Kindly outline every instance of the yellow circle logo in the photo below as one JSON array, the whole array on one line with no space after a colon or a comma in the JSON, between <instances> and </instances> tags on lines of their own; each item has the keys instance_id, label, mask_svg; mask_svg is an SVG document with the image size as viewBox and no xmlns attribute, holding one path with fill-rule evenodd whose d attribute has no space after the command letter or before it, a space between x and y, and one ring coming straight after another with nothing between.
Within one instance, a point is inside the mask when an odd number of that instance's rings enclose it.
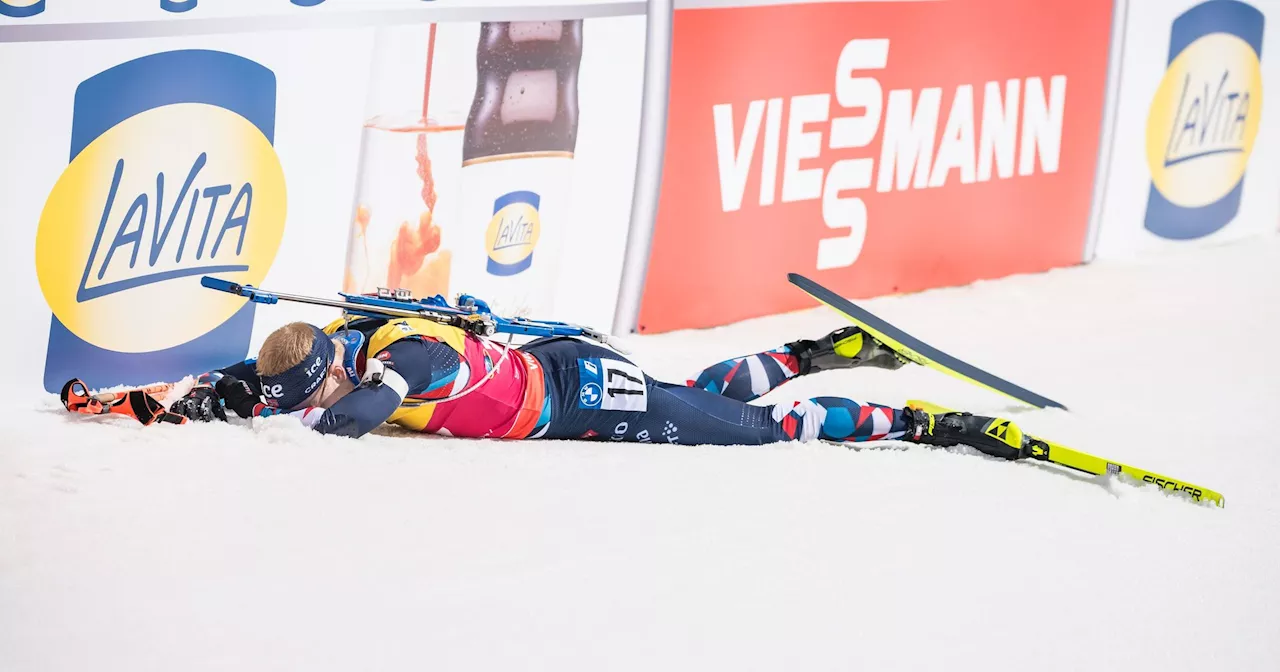
<instances>
[{"instance_id":1,"label":"yellow circle logo","mask_svg":"<svg viewBox=\"0 0 1280 672\"><path fill-rule=\"evenodd\" d=\"M531 267L533 253L540 236L540 217L538 209L540 197L532 192L521 191L508 194L498 199L496 203L497 209L486 230L486 250L489 258L487 266L488 273L496 275L514 275Z\"/></svg>"},{"instance_id":2,"label":"yellow circle logo","mask_svg":"<svg viewBox=\"0 0 1280 672\"><path fill-rule=\"evenodd\" d=\"M1146 153L1153 184L1168 201L1180 207L1200 207L1216 202L1233 190L1243 177L1260 124L1262 99L1261 65L1254 49L1240 37L1225 33L1210 33L1190 44L1170 64L1152 102L1146 128Z\"/></svg>"},{"instance_id":3,"label":"yellow circle logo","mask_svg":"<svg viewBox=\"0 0 1280 672\"><path fill-rule=\"evenodd\" d=\"M224 108L200 103L182 103L153 108L126 119L96 138L80 152L54 185L41 214L36 241L36 268L43 295L58 320L83 341L116 352L149 352L176 346L202 336L227 320L245 303L243 298L201 288L200 276L208 274L243 284L260 284L280 245L287 210L283 169L270 142L253 123Z\"/></svg>"}]
</instances>

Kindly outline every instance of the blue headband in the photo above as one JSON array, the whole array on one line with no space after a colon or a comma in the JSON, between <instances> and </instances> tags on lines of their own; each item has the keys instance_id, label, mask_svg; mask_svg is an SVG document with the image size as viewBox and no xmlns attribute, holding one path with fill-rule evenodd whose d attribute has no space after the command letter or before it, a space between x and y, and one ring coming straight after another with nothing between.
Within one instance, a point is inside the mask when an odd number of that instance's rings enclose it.
<instances>
[{"instance_id":1,"label":"blue headband","mask_svg":"<svg viewBox=\"0 0 1280 672\"><path fill-rule=\"evenodd\" d=\"M263 394L268 400L284 410L293 410L304 402L321 384L334 360L335 348L330 336L312 325L313 341L310 353L299 363L276 375L261 377Z\"/></svg>"}]
</instances>

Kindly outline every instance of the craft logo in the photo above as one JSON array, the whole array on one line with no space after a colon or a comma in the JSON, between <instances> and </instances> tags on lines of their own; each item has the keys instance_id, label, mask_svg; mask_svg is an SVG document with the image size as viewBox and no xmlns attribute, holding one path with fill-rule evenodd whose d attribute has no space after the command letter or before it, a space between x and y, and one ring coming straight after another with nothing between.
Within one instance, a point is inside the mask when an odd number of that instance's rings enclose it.
<instances>
[{"instance_id":1,"label":"craft logo","mask_svg":"<svg viewBox=\"0 0 1280 672\"><path fill-rule=\"evenodd\" d=\"M1150 108L1146 131L1146 156L1152 179L1144 225L1149 231L1164 238L1183 240L1203 237L1223 228L1237 215L1242 197L1244 175L1259 127L1263 94L1260 62L1264 24L1262 12L1238 0L1210 0L1183 13L1172 24L1168 66Z\"/></svg>"},{"instance_id":2,"label":"craft logo","mask_svg":"<svg viewBox=\"0 0 1280 672\"><path fill-rule=\"evenodd\" d=\"M39 14L45 10L45 0L0 0L0 15L16 18L23 18L33 16Z\"/></svg>"},{"instance_id":3,"label":"craft logo","mask_svg":"<svg viewBox=\"0 0 1280 672\"><path fill-rule=\"evenodd\" d=\"M207 50L182 50L150 55L118 65L83 81L76 90L69 163L47 198L36 237L36 267L41 289L53 313L45 369L45 388L55 392L67 378L81 377L92 387L173 380L230 363L246 354L253 321L253 302L200 287L200 276L210 274L242 284L260 284L275 257L284 230L286 200L283 170L273 147L276 85L272 70L237 55Z\"/></svg>"},{"instance_id":4,"label":"craft logo","mask_svg":"<svg viewBox=\"0 0 1280 672\"><path fill-rule=\"evenodd\" d=\"M531 267L534 251L540 235L539 195L530 191L515 191L495 199L494 213L486 232L487 272L492 275L505 276L515 275Z\"/></svg>"}]
</instances>

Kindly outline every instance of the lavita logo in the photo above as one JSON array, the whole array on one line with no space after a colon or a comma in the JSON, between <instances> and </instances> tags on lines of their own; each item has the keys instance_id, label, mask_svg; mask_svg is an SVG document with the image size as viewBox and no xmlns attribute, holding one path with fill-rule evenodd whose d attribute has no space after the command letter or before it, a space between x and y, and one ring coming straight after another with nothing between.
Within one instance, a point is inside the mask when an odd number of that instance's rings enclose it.
<instances>
[{"instance_id":1,"label":"lavita logo","mask_svg":"<svg viewBox=\"0 0 1280 672\"><path fill-rule=\"evenodd\" d=\"M156 172L154 194L139 193L119 218L116 203L125 170L125 158L116 163L102 215L77 293L77 301L81 302L151 283L186 276L249 270L242 257L252 206L253 186L249 181L240 184L229 206L218 201L232 192L233 184L224 184L200 187L196 180L207 163L208 153L202 152L194 160L165 216L165 172ZM179 238L172 227L187 203L186 216ZM139 251L144 248L144 233L150 223L151 231L142 265L138 265ZM101 245L109 224L119 221L108 246ZM221 222L210 245L210 234L216 219ZM171 240L177 240L176 251L172 249ZM193 235L192 223L197 221L197 229ZM222 246L229 232L228 246ZM219 265L218 259L232 262ZM148 217L149 203L153 218Z\"/></svg>"},{"instance_id":2,"label":"lavita logo","mask_svg":"<svg viewBox=\"0 0 1280 672\"><path fill-rule=\"evenodd\" d=\"M41 13L45 10L46 3L45 0L0 0L0 15L15 18L24 18L34 16Z\"/></svg>"},{"instance_id":3,"label":"lavita logo","mask_svg":"<svg viewBox=\"0 0 1280 672\"><path fill-rule=\"evenodd\" d=\"M1167 69L1150 106L1146 132L1146 156L1151 178L1144 228L1161 237L1178 240L1201 238L1224 228L1237 216L1242 199L1246 168L1260 124L1262 99L1261 49L1265 18L1258 9L1238 0L1211 0L1191 8L1173 21Z\"/></svg>"},{"instance_id":4,"label":"lavita logo","mask_svg":"<svg viewBox=\"0 0 1280 672\"><path fill-rule=\"evenodd\" d=\"M520 273L531 267L535 248L540 234L540 195L530 191L516 191L504 195L495 200L493 216L486 232L486 251L488 258L486 269L490 275L508 276Z\"/></svg>"},{"instance_id":5,"label":"lavita logo","mask_svg":"<svg viewBox=\"0 0 1280 672\"><path fill-rule=\"evenodd\" d=\"M36 263L41 289L52 311L44 385L52 392L70 377L81 377L92 387L174 380L237 360L247 353L254 306L237 297L202 289L198 277L210 273L243 284L259 284L273 261L282 236L285 216L285 189L282 168L272 145L275 121L275 76L268 68L239 56L215 51L183 50L150 55L124 63L84 80L76 90L70 162L50 192L37 230Z\"/></svg>"}]
</instances>

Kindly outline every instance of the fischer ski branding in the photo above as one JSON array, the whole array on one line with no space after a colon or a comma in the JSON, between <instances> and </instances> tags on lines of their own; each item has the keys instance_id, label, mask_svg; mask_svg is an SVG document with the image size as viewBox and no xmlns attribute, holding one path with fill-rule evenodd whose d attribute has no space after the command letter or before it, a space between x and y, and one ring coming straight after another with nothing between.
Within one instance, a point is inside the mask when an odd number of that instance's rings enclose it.
<instances>
[{"instance_id":1,"label":"fischer ski branding","mask_svg":"<svg viewBox=\"0 0 1280 672\"><path fill-rule=\"evenodd\" d=\"M822 303L841 313L882 343L908 360L1030 405L1041 408L1067 408L1063 404L1033 392L961 360L921 341L899 328L892 325L814 281L795 273L789 273L789 281Z\"/></svg>"},{"instance_id":2,"label":"fischer ski branding","mask_svg":"<svg viewBox=\"0 0 1280 672\"><path fill-rule=\"evenodd\" d=\"M1163 489L1185 494L1196 502L1209 501L1220 507L1225 507L1225 498L1219 492L1183 481L1115 462L1078 451L1024 432L1015 424L1006 420L1001 420L992 427L998 427L1002 435L1017 432L1022 438L1018 459L1032 459L1051 463L1093 475L1106 476L1123 474L1137 481L1153 484ZM914 400L906 402L908 407L934 414L950 413L954 410L927 402Z\"/></svg>"}]
</instances>

